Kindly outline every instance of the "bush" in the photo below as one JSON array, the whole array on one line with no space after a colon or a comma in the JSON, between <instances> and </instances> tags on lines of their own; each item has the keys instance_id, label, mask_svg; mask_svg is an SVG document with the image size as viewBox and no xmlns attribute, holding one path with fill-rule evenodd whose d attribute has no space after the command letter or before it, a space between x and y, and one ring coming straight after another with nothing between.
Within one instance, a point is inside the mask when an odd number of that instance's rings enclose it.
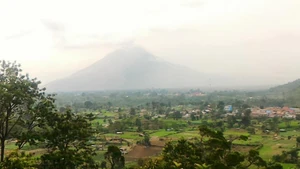
<instances>
[{"instance_id":1,"label":"bush","mask_svg":"<svg viewBox=\"0 0 300 169\"><path fill-rule=\"evenodd\" d=\"M233 128L239 128L239 124L237 123L236 122L233 126Z\"/></svg>"},{"instance_id":2,"label":"bush","mask_svg":"<svg viewBox=\"0 0 300 169\"><path fill-rule=\"evenodd\" d=\"M281 162L281 155L275 155L272 157L273 161L277 162Z\"/></svg>"},{"instance_id":3,"label":"bush","mask_svg":"<svg viewBox=\"0 0 300 169\"><path fill-rule=\"evenodd\" d=\"M249 134L255 134L255 128L251 127L248 127L246 128Z\"/></svg>"},{"instance_id":4,"label":"bush","mask_svg":"<svg viewBox=\"0 0 300 169\"><path fill-rule=\"evenodd\" d=\"M147 161L147 159L145 159L139 158L137 161L138 166L144 166Z\"/></svg>"},{"instance_id":5,"label":"bush","mask_svg":"<svg viewBox=\"0 0 300 169\"><path fill-rule=\"evenodd\" d=\"M5 157L4 161L1 165L0 168L7 169L27 169L36 168L37 162L32 156L32 154L25 154L25 152L20 153L17 151L11 153L6 157Z\"/></svg>"}]
</instances>

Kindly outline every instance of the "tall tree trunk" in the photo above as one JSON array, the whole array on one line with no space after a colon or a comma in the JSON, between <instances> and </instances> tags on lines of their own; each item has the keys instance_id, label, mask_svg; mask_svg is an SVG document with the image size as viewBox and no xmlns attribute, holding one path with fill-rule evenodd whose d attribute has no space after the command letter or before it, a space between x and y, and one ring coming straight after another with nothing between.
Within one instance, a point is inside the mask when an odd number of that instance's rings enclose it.
<instances>
[{"instance_id":1,"label":"tall tree trunk","mask_svg":"<svg viewBox=\"0 0 300 169\"><path fill-rule=\"evenodd\" d=\"M1 162L5 161L4 160L5 146L5 138L1 138Z\"/></svg>"},{"instance_id":2,"label":"tall tree trunk","mask_svg":"<svg viewBox=\"0 0 300 169\"><path fill-rule=\"evenodd\" d=\"M10 108L5 119L5 128L3 124L2 126L2 130L1 145L1 162L5 161L4 160L5 154L5 143L7 136L9 132L9 117L11 113L11 109Z\"/></svg>"}]
</instances>

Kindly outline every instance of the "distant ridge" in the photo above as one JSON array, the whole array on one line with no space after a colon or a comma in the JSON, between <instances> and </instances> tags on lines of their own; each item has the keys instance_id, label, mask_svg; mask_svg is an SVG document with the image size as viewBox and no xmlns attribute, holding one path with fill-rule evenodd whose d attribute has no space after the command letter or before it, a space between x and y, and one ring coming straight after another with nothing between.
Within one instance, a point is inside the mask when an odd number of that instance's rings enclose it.
<instances>
[{"instance_id":1,"label":"distant ridge","mask_svg":"<svg viewBox=\"0 0 300 169\"><path fill-rule=\"evenodd\" d=\"M269 89L271 90L268 91L273 92L289 92L297 89L300 88L300 79L297 79L297 80L290 82L286 84L280 85Z\"/></svg>"},{"instance_id":2,"label":"distant ridge","mask_svg":"<svg viewBox=\"0 0 300 169\"><path fill-rule=\"evenodd\" d=\"M83 69L66 78L54 81L46 85L48 91L53 91L57 92L61 91L65 92L72 91L87 91L110 90L138 89L157 88L181 88L205 86L209 85L209 79L219 78L221 77L213 77L210 75L201 73L186 67L169 63L153 55L140 47L131 47L129 48L123 48L110 53L102 59L96 62L90 66Z\"/></svg>"}]
</instances>

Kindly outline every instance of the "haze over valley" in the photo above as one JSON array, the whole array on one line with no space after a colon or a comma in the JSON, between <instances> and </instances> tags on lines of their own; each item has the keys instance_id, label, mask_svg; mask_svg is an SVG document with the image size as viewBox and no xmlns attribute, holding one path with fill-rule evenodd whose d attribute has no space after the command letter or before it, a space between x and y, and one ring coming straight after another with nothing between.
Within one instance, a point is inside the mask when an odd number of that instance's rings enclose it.
<instances>
[{"instance_id":1,"label":"haze over valley","mask_svg":"<svg viewBox=\"0 0 300 169\"><path fill-rule=\"evenodd\" d=\"M211 87L224 86L223 88L265 88L287 83L299 78L300 52L298 48L300 34L299 11L299 1L291 0L287 3L279 0L263 0L246 1L232 0L228 1L216 0L209 1L195 0L167 0L151 2L132 0L125 2L118 1L114 2L91 1L87 3L66 1L51 1L43 2L31 0L26 2L18 1L23 8L15 7L14 3L7 1L0 3L1 16L11 16L11 19L3 18L2 27L0 31L0 57L6 60L17 61L22 65L24 71L41 80L44 85L60 79L69 78L75 73L86 68L102 59L110 53L123 48L131 48L137 46L145 50L152 55L164 60L169 63L183 66L198 72L204 76L198 78L205 81L199 85L185 84L180 86L194 86L207 87L211 83ZM132 75L132 79L137 76L136 70ZM121 75L120 84L125 83ZM172 88L172 86L160 85L158 87L164 86ZM149 87L154 85L149 84L143 87ZM212 76L210 81L206 75ZM120 77L120 74L115 74L115 77ZM116 85L116 80L110 83Z\"/></svg>"}]
</instances>

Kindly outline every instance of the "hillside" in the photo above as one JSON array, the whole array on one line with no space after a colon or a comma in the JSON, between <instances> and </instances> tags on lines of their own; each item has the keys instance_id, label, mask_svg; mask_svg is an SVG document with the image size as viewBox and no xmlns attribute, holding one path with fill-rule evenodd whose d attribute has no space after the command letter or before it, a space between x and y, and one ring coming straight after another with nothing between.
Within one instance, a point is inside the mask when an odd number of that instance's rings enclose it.
<instances>
[{"instance_id":1,"label":"hillside","mask_svg":"<svg viewBox=\"0 0 300 169\"><path fill-rule=\"evenodd\" d=\"M289 81L289 83L274 87L269 89L268 94L269 97L275 98L284 99L285 105L291 106L294 107L300 107L300 79L298 79L290 83Z\"/></svg>"},{"instance_id":2,"label":"hillside","mask_svg":"<svg viewBox=\"0 0 300 169\"><path fill-rule=\"evenodd\" d=\"M269 91L272 92L279 93L286 92L290 92L294 90L295 90L300 87L300 79L298 79L292 82L290 82L286 84L280 85L272 88L271 87Z\"/></svg>"},{"instance_id":3,"label":"hillside","mask_svg":"<svg viewBox=\"0 0 300 169\"><path fill-rule=\"evenodd\" d=\"M46 85L48 91L85 91L108 90L138 89L157 88L181 88L190 87L209 86L209 81L212 79L218 77L213 77L207 74L203 74L183 66L172 64L162 60L141 48L135 47L133 48L119 49L109 54L100 60L88 67L75 73L72 75L63 79L57 80Z\"/></svg>"}]
</instances>

